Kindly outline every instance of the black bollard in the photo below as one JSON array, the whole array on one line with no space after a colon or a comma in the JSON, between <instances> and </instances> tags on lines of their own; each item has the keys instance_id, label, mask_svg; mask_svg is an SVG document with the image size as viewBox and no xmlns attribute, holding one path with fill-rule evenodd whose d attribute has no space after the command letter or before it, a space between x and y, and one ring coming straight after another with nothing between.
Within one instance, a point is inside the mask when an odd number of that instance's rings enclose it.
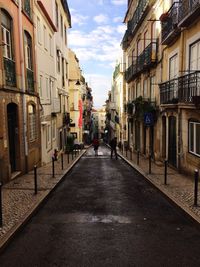
<instances>
[{"instance_id":1,"label":"black bollard","mask_svg":"<svg viewBox=\"0 0 200 267\"><path fill-rule=\"evenodd\" d=\"M63 153L61 153L61 167L63 171L64 167L63 164L64 166L63 161Z\"/></svg>"},{"instance_id":2,"label":"black bollard","mask_svg":"<svg viewBox=\"0 0 200 267\"><path fill-rule=\"evenodd\" d=\"M137 165L139 165L139 154L140 156L139 152L140 153L138 149L137 151Z\"/></svg>"},{"instance_id":3,"label":"black bollard","mask_svg":"<svg viewBox=\"0 0 200 267\"><path fill-rule=\"evenodd\" d=\"M151 152L149 155L149 174L151 174Z\"/></svg>"},{"instance_id":4,"label":"black bollard","mask_svg":"<svg viewBox=\"0 0 200 267\"><path fill-rule=\"evenodd\" d=\"M36 195L37 193L37 167L35 164L34 169L34 191Z\"/></svg>"},{"instance_id":5,"label":"black bollard","mask_svg":"<svg viewBox=\"0 0 200 267\"><path fill-rule=\"evenodd\" d=\"M126 147L126 156L127 158L128 149Z\"/></svg>"},{"instance_id":6,"label":"black bollard","mask_svg":"<svg viewBox=\"0 0 200 267\"><path fill-rule=\"evenodd\" d=\"M54 163L55 161L53 156L52 159L52 177L55 177L55 168Z\"/></svg>"},{"instance_id":7,"label":"black bollard","mask_svg":"<svg viewBox=\"0 0 200 267\"><path fill-rule=\"evenodd\" d=\"M132 150L130 150L130 159L132 162Z\"/></svg>"},{"instance_id":8,"label":"black bollard","mask_svg":"<svg viewBox=\"0 0 200 267\"><path fill-rule=\"evenodd\" d=\"M3 221L2 210L2 182L0 182L0 227L4 226L3 225Z\"/></svg>"},{"instance_id":9,"label":"black bollard","mask_svg":"<svg viewBox=\"0 0 200 267\"><path fill-rule=\"evenodd\" d=\"M167 185L167 168L168 162L169 161L165 160L164 165L165 169L164 167L164 184Z\"/></svg>"},{"instance_id":10,"label":"black bollard","mask_svg":"<svg viewBox=\"0 0 200 267\"><path fill-rule=\"evenodd\" d=\"M194 206L196 206L198 205L197 201L198 203L198 185L199 173L197 169L195 169L194 174Z\"/></svg>"},{"instance_id":11,"label":"black bollard","mask_svg":"<svg viewBox=\"0 0 200 267\"><path fill-rule=\"evenodd\" d=\"M73 149L72 151L72 161L73 159Z\"/></svg>"}]
</instances>

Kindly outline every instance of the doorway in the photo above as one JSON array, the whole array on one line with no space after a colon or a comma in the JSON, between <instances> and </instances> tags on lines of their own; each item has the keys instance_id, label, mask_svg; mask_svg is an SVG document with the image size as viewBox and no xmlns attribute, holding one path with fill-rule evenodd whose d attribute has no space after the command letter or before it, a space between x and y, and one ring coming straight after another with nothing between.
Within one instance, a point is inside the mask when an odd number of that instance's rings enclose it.
<instances>
[{"instance_id":1,"label":"doorway","mask_svg":"<svg viewBox=\"0 0 200 267\"><path fill-rule=\"evenodd\" d=\"M19 129L18 122L18 108L16 104L12 103L11 103L7 105L7 114L8 132L9 151L9 155L11 170L12 173L16 171L17 169L17 163L18 145L19 145L18 138L18 133Z\"/></svg>"}]
</instances>

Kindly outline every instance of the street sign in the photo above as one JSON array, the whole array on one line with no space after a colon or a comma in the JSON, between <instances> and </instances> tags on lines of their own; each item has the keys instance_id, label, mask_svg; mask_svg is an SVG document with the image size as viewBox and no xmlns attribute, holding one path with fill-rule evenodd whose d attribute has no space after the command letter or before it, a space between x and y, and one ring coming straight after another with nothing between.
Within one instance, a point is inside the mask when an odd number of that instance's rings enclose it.
<instances>
[{"instance_id":1,"label":"street sign","mask_svg":"<svg viewBox=\"0 0 200 267\"><path fill-rule=\"evenodd\" d=\"M150 113L144 113L144 124L147 126L153 126L154 122L153 114L149 112Z\"/></svg>"}]
</instances>

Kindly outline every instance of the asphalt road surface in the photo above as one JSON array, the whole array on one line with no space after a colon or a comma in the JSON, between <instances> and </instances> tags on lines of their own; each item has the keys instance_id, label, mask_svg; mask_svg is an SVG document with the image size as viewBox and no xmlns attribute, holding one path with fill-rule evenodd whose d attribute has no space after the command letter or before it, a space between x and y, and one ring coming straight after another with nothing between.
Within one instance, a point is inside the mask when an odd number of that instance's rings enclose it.
<instances>
[{"instance_id":1,"label":"asphalt road surface","mask_svg":"<svg viewBox=\"0 0 200 267\"><path fill-rule=\"evenodd\" d=\"M31 220L9 245L0 256L0 266L30 267L35 266L39 267L54 266L87 267L94 266L103 267L120 266L174 267L190 267L200 266L200 230L161 194L147 182L121 159L110 159L109 150L105 147L100 147L99 156L95 157L92 148L87 152L50 197L41 209Z\"/></svg>"}]
</instances>

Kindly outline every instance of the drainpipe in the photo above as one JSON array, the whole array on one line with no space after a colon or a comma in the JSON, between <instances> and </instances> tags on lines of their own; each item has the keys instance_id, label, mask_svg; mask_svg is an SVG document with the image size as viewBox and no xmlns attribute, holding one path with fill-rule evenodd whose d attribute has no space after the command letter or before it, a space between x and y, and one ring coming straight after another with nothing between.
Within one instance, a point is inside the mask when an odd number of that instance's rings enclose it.
<instances>
[{"instance_id":1,"label":"drainpipe","mask_svg":"<svg viewBox=\"0 0 200 267\"><path fill-rule=\"evenodd\" d=\"M180 106L178 109L178 169L180 173L181 171L181 156L183 148L182 147L183 142L182 141L182 110ZM181 31L181 41L180 56L181 58L179 59L181 60L180 69L182 74L184 63L184 31L185 30Z\"/></svg>"},{"instance_id":2,"label":"drainpipe","mask_svg":"<svg viewBox=\"0 0 200 267\"><path fill-rule=\"evenodd\" d=\"M24 139L24 143L25 161L25 166L27 172L27 162L28 152L27 133L27 114L26 99L25 80L25 74L24 70L25 66L24 61L23 42L22 19L22 4L21 0L19 0L18 3L18 20L19 36L19 40L20 58L21 78L21 82L20 86L22 90L23 94L23 121Z\"/></svg>"}]
</instances>

